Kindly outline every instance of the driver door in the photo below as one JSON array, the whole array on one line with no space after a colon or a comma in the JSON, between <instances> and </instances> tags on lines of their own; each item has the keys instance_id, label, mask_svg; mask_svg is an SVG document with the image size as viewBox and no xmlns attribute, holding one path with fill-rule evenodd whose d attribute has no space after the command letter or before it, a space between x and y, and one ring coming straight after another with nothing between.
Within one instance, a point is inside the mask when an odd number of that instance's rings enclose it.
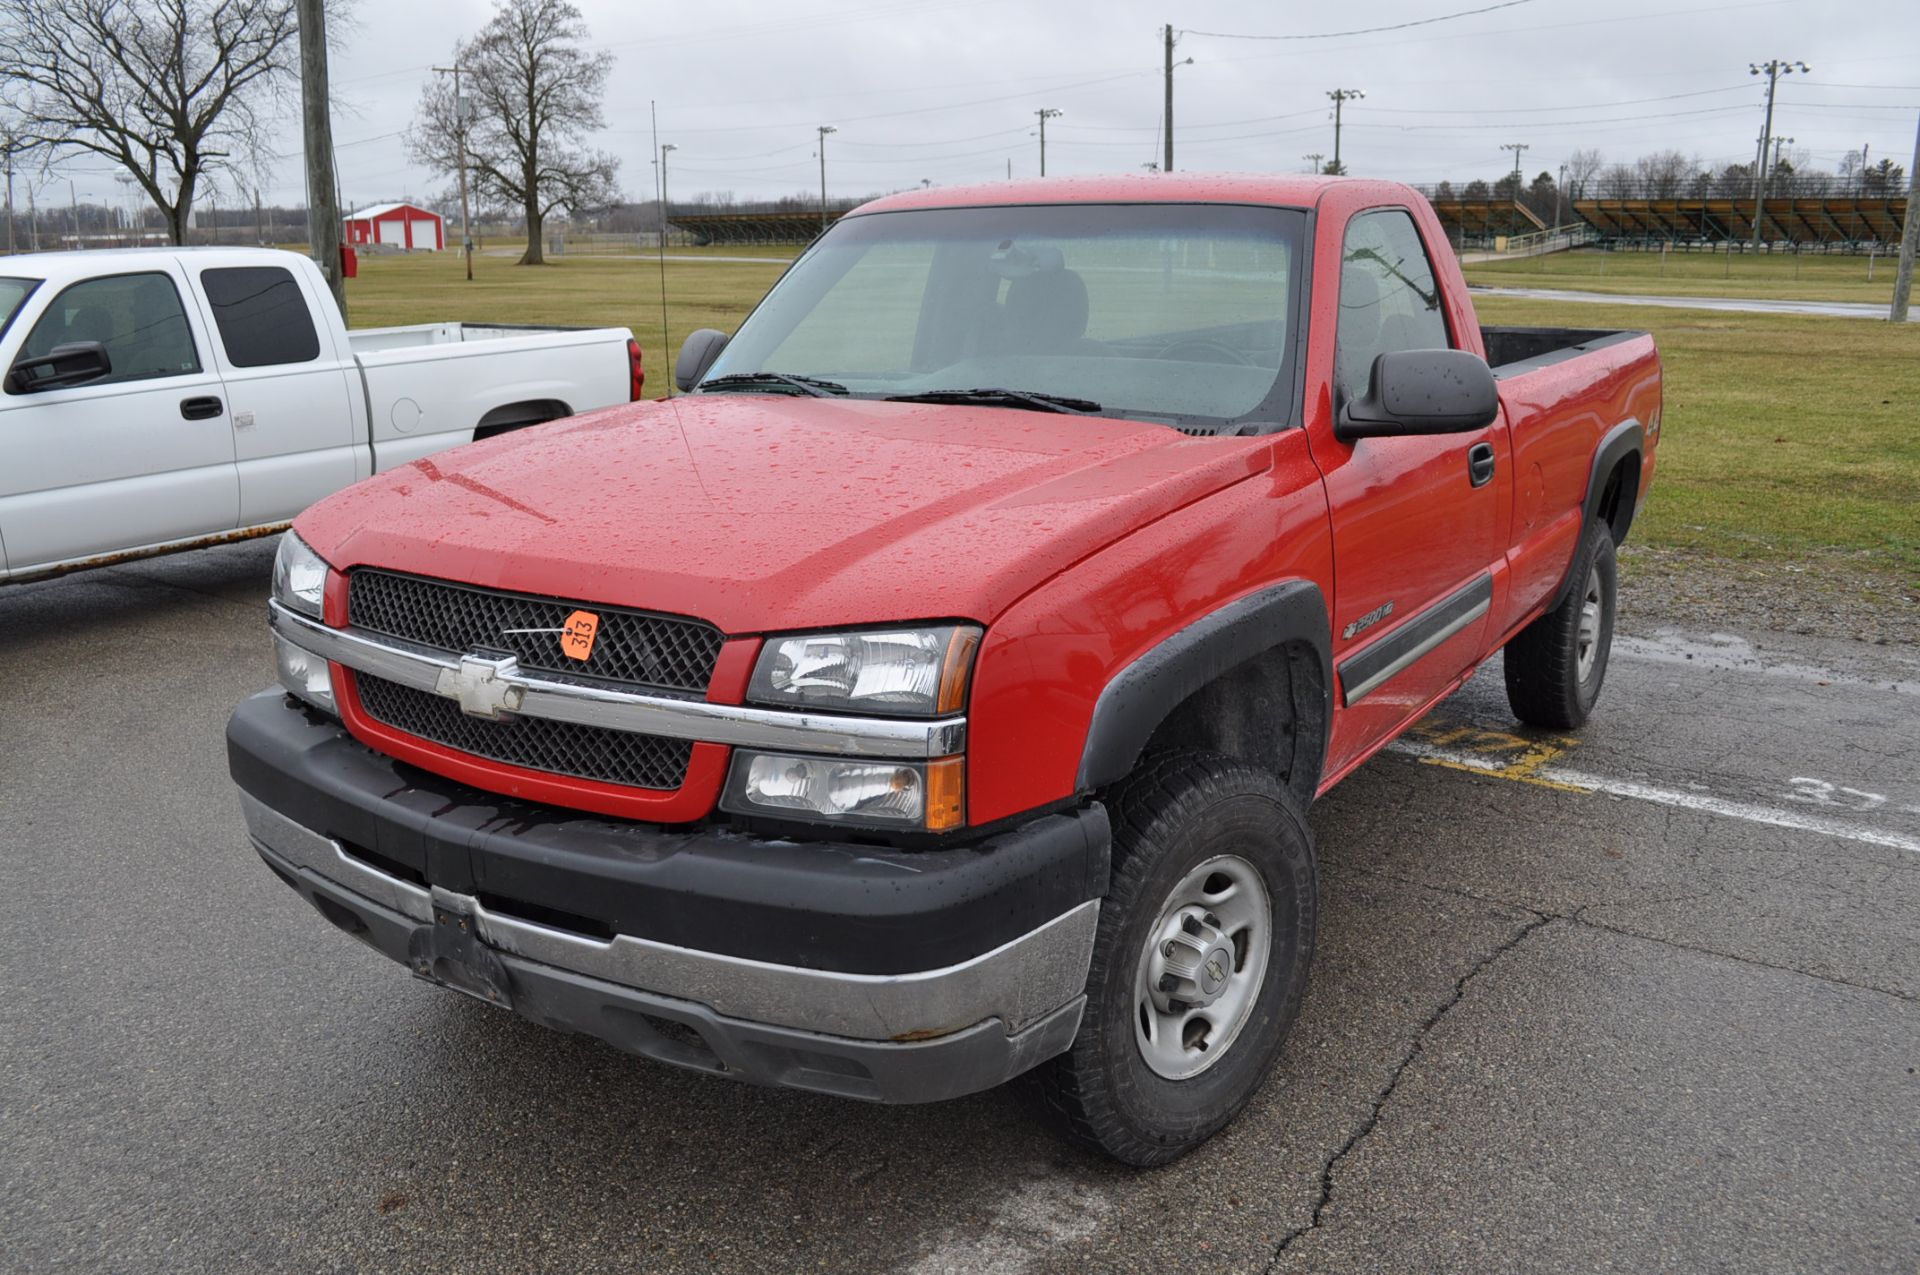
<instances>
[{"instance_id":1,"label":"driver door","mask_svg":"<svg viewBox=\"0 0 1920 1275\"><path fill-rule=\"evenodd\" d=\"M195 310L185 305L182 282L171 266L81 280L60 290L9 345L5 366L74 341L100 341L111 363L111 372L84 384L24 393L7 377L0 398L0 521L12 573L231 530L238 525L239 491L233 436L222 381L213 367L207 335Z\"/></svg>"}]
</instances>

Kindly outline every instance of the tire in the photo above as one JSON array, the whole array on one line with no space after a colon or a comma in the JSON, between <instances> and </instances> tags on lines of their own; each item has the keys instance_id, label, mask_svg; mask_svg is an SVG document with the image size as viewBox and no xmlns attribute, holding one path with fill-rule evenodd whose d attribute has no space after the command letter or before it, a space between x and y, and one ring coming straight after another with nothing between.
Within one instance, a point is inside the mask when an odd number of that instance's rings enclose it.
<instances>
[{"instance_id":1,"label":"tire","mask_svg":"<svg viewBox=\"0 0 1920 1275\"><path fill-rule=\"evenodd\" d=\"M1572 729L1584 725L1598 699L1604 680L1616 616L1617 560L1614 538L1607 524L1597 520L1587 525L1571 571L1572 587L1559 605L1516 634L1506 645L1503 658L1505 682L1511 710L1524 723L1545 728Z\"/></svg>"},{"instance_id":2,"label":"tire","mask_svg":"<svg viewBox=\"0 0 1920 1275\"><path fill-rule=\"evenodd\" d=\"M1089 974L1087 1007L1074 1044L1040 1071L1042 1089L1075 1140L1127 1164L1142 1167L1165 1164L1196 1148L1235 1117L1263 1083L1301 1006L1317 930L1317 875L1311 836L1294 797L1273 774L1217 754L1190 752L1150 759L1106 796L1114 830L1112 884L1101 910ZM1252 918L1265 903L1264 944ZM1173 992L1188 992L1205 1005L1178 1000Z\"/></svg>"}]
</instances>

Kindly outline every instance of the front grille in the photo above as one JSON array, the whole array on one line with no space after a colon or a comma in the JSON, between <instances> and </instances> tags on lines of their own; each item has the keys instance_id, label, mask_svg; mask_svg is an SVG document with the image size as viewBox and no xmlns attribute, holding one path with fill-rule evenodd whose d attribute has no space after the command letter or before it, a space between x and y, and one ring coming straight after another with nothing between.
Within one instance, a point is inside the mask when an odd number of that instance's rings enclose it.
<instances>
[{"instance_id":1,"label":"front grille","mask_svg":"<svg viewBox=\"0 0 1920 1275\"><path fill-rule=\"evenodd\" d=\"M480 757L528 769L622 785L665 790L677 790L684 781L693 746L693 742L528 717L514 717L495 722L466 715L456 701L359 672L355 681L363 710L375 720L394 729Z\"/></svg>"},{"instance_id":2,"label":"front grille","mask_svg":"<svg viewBox=\"0 0 1920 1275\"><path fill-rule=\"evenodd\" d=\"M349 622L355 627L459 655L478 650L513 653L522 668L682 692L705 693L725 637L719 630L704 621L505 592L363 568L350 573L348 596ZM584 609L599 616L599 628L589 659L576 661L562 652L559 631L572 611Z\"/></svg>"}]
</instances>

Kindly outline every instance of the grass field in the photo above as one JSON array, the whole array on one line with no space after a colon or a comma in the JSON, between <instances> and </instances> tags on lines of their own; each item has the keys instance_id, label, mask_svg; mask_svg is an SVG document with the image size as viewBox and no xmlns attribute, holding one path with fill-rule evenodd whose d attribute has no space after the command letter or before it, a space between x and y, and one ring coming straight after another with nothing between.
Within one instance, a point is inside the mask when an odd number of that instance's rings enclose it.
<instances>
[{"instance_id":1,"label":"grass field","mask_svg":"<svg viewBox=\"0 0 1920 1275\"><path fill-rule=\"evenodd\" d=\"M1868 302L1889 304L1898 260L1882 253L1872 264L1872 280L1867 257L1780 253L1720 255L1646 252L1582 250L1466 265L1469 282L1491 286L1538 287L1622 294L1739 297Z\"/></svg>"},{"instance_id":2,"label":"grass field","mask_svg":"<svg viewBox=\"0 0 1920 1275\"><path fill-rule=\"evenodd\" d=\"M1920 583L1920 324L1901 329L1857 319L1759 315L1481 298L1479 308L1486 323L1648 328L1655 333L1666 364L1666 405L1658 484L1635 541L1741 560L1785 561L1815 555L1843 555L1855 566L1897 574L1908 587ZM646 350L651 391L664 394L671 362L661 351L659 268L654 261L604 257L563 259L547 268L522 268L500 258L477 258L475 282L466 283L456 255L366 260L347 294L355 327L455 320L630 326ZM698 326L733 330L785 264L668 261L667 284L675 342ZM1864 262L1821 263L1863 270Z\"/></svg>"}]
</instances>

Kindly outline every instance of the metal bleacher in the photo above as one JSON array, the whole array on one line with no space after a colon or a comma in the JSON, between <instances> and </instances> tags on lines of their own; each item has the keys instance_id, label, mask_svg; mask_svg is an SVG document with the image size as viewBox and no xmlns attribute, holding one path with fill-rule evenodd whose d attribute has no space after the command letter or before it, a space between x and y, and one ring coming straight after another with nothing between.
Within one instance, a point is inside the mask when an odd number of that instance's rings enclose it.
<instances>
[{"instance_id":1,"label":"metal bleacher","mask_svg":"<svg viewBox=\"0 0 1920 1275\"><path fill-rule=\"evenodd\" d=\"M1612 246L1693 248L1751 241L1754 225L1754 200L1713 196L1699 197L1577 199L1573 210ZM1905 197L1822 197L1768 198L1763 207L1762 242L1816 247L1823 251L1853 252L1898 245L1907 204Z\"/></svg>"},{"instance_id":2,"label":"metal bleacher","mask_svg":"<svg viewBox=\"0 0 1920 1275\"><path fill-rule=\"evenodd\" d=\"M729 245L803 244L810 242L822 230L822 213L817 207L811 210L785 211L671 214L669 224L691 235L697 245ZM828 209L825 219L830 223L843 215L844 209Z\"/></svg>"}]
</instances>

